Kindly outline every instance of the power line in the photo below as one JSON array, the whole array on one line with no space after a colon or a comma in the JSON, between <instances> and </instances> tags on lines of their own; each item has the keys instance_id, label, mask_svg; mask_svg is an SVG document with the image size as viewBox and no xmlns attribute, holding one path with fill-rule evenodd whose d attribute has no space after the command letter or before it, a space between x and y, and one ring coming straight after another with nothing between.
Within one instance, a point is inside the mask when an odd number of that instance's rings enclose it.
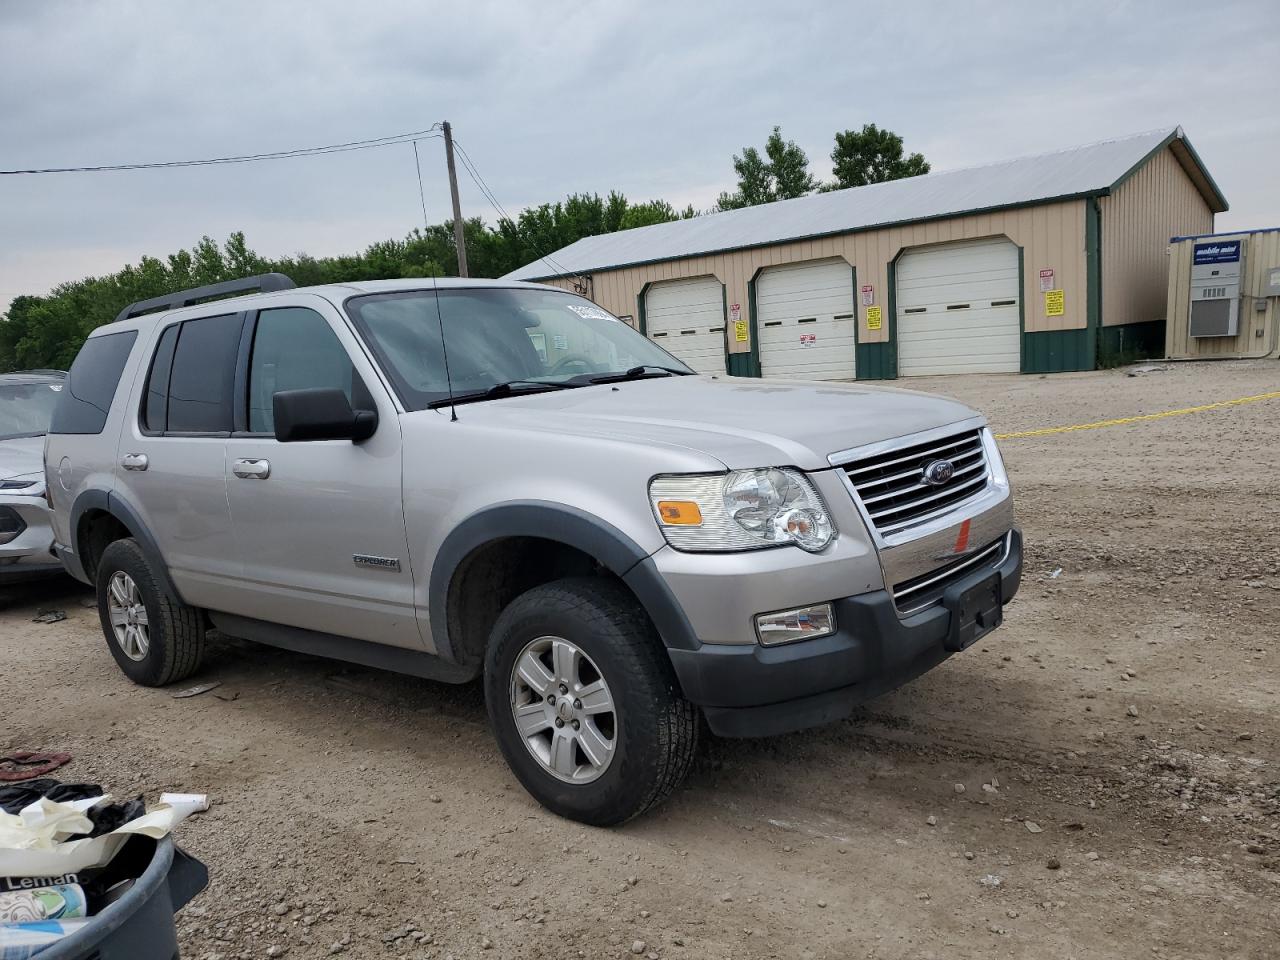
<instances>
[{"instance_id":1,"label":"power line","mask_svg":"<svg viewBox=\"0 0 1280 960\"><path fill-rule=\"evenodd\" d=\"M42 174L110 172L149 169L167 169L239 163L322 155L383 147L424 139L439 138L442 134L436 132L442 125L437 123L424 130L385 137L320 146L245 155L229 156L204 159L120 164L0 170L0 175L37 175Z\"/></svg>"},{"instance_id":2,"label":"power line","mask_svg":"<svg viewBox=\"0 0 1280 960\"><path fill-rule=\"evenodd\" d=\"M454 144L466 170L478 188L501 218L515 225L515 221L503 208L479 173L462 144L454 138ZM570 270L557 262L548 254L543 254L535 250L539 254L539 259L551 266L557 273L583 278L582 274Z\"/></svg>"},{"instance_id":3,"label":"power line","mask_svg":"<svg viewBox=\"0 0 1280 960\"><path fill-rule=\"evenodd\" d=\"M423 216L424 220L424 228L430 229L425 201L425 196L419 158L419 153L416 138L412 143L416 170Z\"/></svg>"}]
</instances>

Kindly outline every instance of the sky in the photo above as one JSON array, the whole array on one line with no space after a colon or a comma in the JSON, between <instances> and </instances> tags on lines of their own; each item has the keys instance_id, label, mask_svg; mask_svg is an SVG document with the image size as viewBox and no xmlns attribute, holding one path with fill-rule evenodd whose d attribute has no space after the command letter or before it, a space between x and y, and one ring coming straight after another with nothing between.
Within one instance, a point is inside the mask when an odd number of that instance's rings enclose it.
<instances>
[{"instance_id":1,"label":"sky","mask_svg":"<svg viewBox=\"0 0 1280 960\"><path fill-rule=\"evenodd\" d=\"M780 3L645 0L641 2L351 0L0 0L0 169L149 162L248 154L390 136L448 121L500 203L510 213L575 192L621 191L634 200L661 199L706 210L734 182L731 155L763 141L774 124L807 151L815 174L829 177L833 134L871 121L898 132L937 172L1181 124L1232 205L1217 221L1219 231L1280 225L1280 112L1275 106L1280 6L1275 0L1126 2ZM402 144L374 150L221 167L0 178L0 312L16 294L43 294L56 285L243 230L251 247L264 255L349 253L421 226L423 213L411 146ZM426 215L433 224L451 217L442 140L420 142ZM460 169L463 214L497 219L487 200Z\"/></svg>"}]
</instances>

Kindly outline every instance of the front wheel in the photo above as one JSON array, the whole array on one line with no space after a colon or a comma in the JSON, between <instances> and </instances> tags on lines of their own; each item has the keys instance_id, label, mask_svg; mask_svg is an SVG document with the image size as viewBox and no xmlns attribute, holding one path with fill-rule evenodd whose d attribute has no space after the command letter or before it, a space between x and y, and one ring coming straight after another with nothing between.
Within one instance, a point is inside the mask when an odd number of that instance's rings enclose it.
<instances>
[{"instance_id":1,"label":"front wheel","mask_svg":"<svg viewBox=\"0 0 1280 960\"><path fill-rule=\"evenodd\" d=\"M535 799L556 814L597 826L613 826L639 815L670 795L687 774L695 755L698 724L693 706L683 697L657 632L633 597L622 586L602 579L565 579L531 589L514 600L498 618L487 652L485 678L486 701L499 746L519 780Z\"/></svg>"},{"instance_id":2,"label":"front wheel","mask_svg":"<svg viewBox=\"0 0 1280 960\"><path fill-rule=\"evenodd\" d=\"M122 671L135 683L146 686L161 686L184 679L199 667L203 652L205 630L202 612L171 598L164 589L152 564L134 539L113 541L105 550L97 568L96 583L101 624L111 653Z\"/></svg>"}]
</instances>

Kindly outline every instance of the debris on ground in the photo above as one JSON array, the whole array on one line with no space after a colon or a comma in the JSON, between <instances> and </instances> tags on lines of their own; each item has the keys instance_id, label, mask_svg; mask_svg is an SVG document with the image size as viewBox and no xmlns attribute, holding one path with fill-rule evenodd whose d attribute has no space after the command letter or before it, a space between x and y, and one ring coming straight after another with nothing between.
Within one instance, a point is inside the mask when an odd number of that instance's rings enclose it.
<instances>
[{"instance_id":1,"label":"debris on ground","mask_svg":"<svg viewBox=\"0 0 1280 960\"><path fill-rule=\"evenodd\" d=\"M198 696L211 691L221 686L221 681L214 681L201 684L175 692L172 696L175 699L184 699Z\"/></svg>"},{"instance_id":2,"label":"debris on ground","mask_svg":"<svg viewBox=\"0 0 1280 960\"><path fill-rule=\"evenodd\" d=\"M71 754L63 752L42 752L17 750L0 757L0 781L9 782L18 782L42 777L64 765L72 759Z\"/></svg>"},{"instance_id":3,"label":"debris on ground","mask_svg":"<svg viewBox=\"0 0 1280 960\"><path fill-rule=\"evenodd\" d=\"M32 622L43 623L53 623L62 621L66 619L66 615L65 611L56 609L39 609L35 617L32 618Z\"/></svg>"}]
</instances>

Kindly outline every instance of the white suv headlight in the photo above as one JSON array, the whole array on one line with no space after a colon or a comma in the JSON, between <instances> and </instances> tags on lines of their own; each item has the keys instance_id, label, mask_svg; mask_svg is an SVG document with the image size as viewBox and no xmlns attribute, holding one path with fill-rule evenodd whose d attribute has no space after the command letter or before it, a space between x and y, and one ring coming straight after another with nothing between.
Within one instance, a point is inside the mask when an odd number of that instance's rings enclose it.
<instances>
[{"instance_id":1,"label":"white suv headlight","mask_svg":"<svg viewBox=\"0 0 1280 960\"><path fill-rule=\"evenodd\" d=\"M837 534L820 495L803 473L791 467L733 471L727 474L656 477L650 484L650 499L658 522L669 544L677 549L693 551L733 551L792 544L810 552L819 552L831 543Z\"/></svg>"}]
</instances>

